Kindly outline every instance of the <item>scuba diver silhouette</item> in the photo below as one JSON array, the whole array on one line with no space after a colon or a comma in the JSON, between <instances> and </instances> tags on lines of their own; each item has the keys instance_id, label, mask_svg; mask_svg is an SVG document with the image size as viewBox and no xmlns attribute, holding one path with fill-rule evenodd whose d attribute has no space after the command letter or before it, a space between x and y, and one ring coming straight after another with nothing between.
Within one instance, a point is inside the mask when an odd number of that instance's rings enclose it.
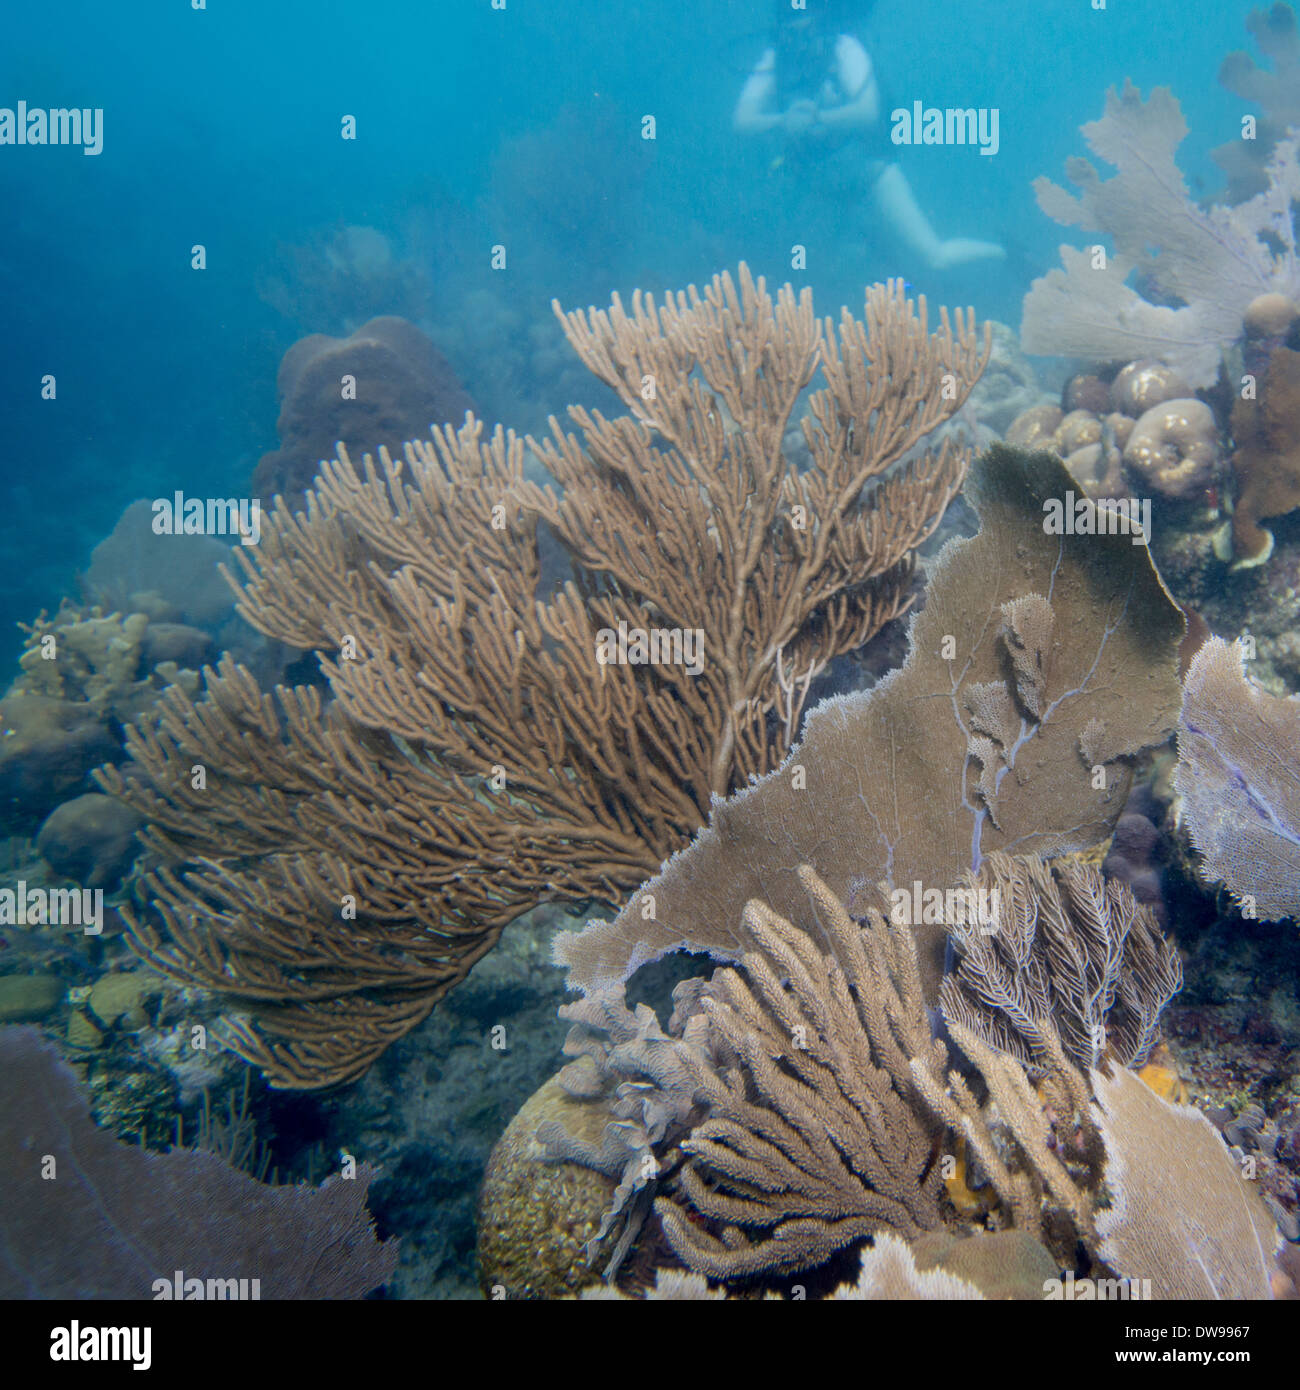
<instances>
[{"instance_id":1,"label":"scuba diver silhouette","mask_svg":"<svg viewBox=\"0 0 1300 1390\"><path fill-rule=\"evenodd\" d=\"M872 60L862 42L849 31L868 13L874 0L807 0L808 10L793 10L790 0L774 0L773 40L745 81L732 118L736 131L746 134L774 134L784 139L783 154L776 160L841 202L860 204L868 198L899 238L931 270L945 270L984 260L1002 260L1006 252L998 243L966 238L940 239L918 202L895 157L889 138L887 112Z\"/></svg>"}]
</instances>

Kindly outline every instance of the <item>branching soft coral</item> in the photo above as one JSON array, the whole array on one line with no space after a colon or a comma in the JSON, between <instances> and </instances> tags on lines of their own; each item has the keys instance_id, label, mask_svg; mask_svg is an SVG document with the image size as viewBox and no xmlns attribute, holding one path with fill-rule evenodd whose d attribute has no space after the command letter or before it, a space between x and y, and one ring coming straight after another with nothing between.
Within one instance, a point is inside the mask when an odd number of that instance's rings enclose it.
<instances>
[{"instance_id":1,"label":"branching soft coral","mask_svg":"<svg viewBox=\"0 0 1300 1390\"><path fill-rule=\"evenodd\" d=\"M1244 50L1227 54L1218 73L1220 83L1235 95L1263 109L1251 137L1234 139L1213 150L1210 155L1229 179L1224 202L1239 203L1263 191L1268 183L1266 164L1277 142L1285 136L1289 127L1300 127L1300 33L1292 6L1278 2L1269 9L1254 9L1246 21L1261 55L1272 64L1270 71Z\"/></svg>"},{"instance_id":2,"label":"branching soft coral","mask_svg":"<svg viewBox=\"0 0 1300 1390\"><path fill-rule=\"evenodd\" d=\"M1118 171L1104 181L1090 160L1078 156L1066 162L1067 177L1081 190L1077 197L1043 177L1034 182L1040 208L1059 223L1084 229L1114 243L1102 261L1089 250L1061 247L1063 267L1034 282L1024 302L1022 340L1027 351L1111 362L1155 356L1180 372L1194 389L1215 384L1223 351L1240 337L1246 309L1258 296L1271 293L1300 298L1300 274L1292 206L1300 197L1300 163L1295 132L1278 144L1269 163L1267 188L1235 207L1200 208L1192 200L1174 157L1188 130L1178 103L1167 88L1156 88L1147 101L1129 81L1121 94L1109 91L1104 117L1081 128L1091 151ZM1136 271L1143 293L1127 283Z\"/></svg>"},{"instance_id":3,"label":"branching soft coral","mask_svg":"<svg viewBox=\"0 0 1300 1390\"><path fill-rule=\"evenodd\" d=\"M869 289L864 320L818 321L809 291L771 293L744 268L697 291L564 317L564 328L583 362L625 402L626 415L571 412L582 438L560 429L534 449L564 492L524 482L525 441L499 430L488 440L475 420L355 468L342 448L294 515L280 502L244 568L241 612L264 634L319 654L332 699L313 686L264 693L247 670L225 661L200 700L173 688L153 721L129 736L130 768L103 774L103 788L134 805L149 822L142 840L160 862L141 887L151 911L135 923L135 945L158 970L218 993L233 1014L228 1041L281 1087L311 1088L356 1079L394 1039L416 1026L521 912L543 898L615 902L690 838L712 802L780 762L794 738L812 678L911 604L914 549L931 534L965 474L968 456L948 442L895 469L923 438L959 410L989 358L969 314L942 315L937 332L897 284ZM565 547L574 578L542 597L541 525ZM818 374L801 422L812 465L801 471L785 450L786 431Z\"/></svg>"}]
</instances>

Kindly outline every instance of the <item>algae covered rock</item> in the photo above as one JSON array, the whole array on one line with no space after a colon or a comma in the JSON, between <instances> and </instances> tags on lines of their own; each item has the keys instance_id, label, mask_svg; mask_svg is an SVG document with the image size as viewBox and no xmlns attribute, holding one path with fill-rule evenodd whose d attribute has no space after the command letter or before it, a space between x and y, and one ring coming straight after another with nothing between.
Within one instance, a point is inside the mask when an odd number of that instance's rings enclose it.
<instances>
[{"instance_id":1,"label":"algae covered rock","mask_svg":"<svg viewBox=\"0 0 1300 1390\"><path fill-rule=\"evenodd\" d=\"M122 802L99 793L87 793L63 802L46 818L37 836L37 849L54 872L72 879L84 887L112 890L118 886L134 860L137 848L135 833L141 822L140 816Z\"/></svg>"},{"instance_id":2,"label":"algae covered rock","mask_svg":"<svg viewBox=\"0 0 1300 1390\"><path fill-rule=\"evenodd\" d=\"M0 834L30 834L59 802L85 788L87 775L94 767L121 756L120 746L104 720L87 704L15 689L0 700Z\"/></svg>"},{"instance_id":3,"label":"algae covered rock","mask_svg":"<svg viewBox=\"0 0 1300 1390\"><path fill-rule=\"evenodd\" d=\"M68 1043L73 1049L86 1050L98 1048L103 1044L104 1035L102 1030L83 1009L74 1009L69 1017L65 1035Z\"/></svg>"},{"instance_id":4,"label":"algae covered rock","mask_svg":"<svg viewBox=\"0 0 1300 1390\"><path fill-rule=\"evenodd\" d=\"M1060 1276L1056 1261L1043 1245L1023 1230L1010 1229L994 1233L979 1233L965 1238L951 1231L931 1232L913 1242L911 1248L918 1271L938 1269L971 1283L989 1300L1042 1300L1046 1295L1047 1282Z\"/></svg>"},{"instance_id":5,"label":"algae covered rock","mask_svg":"<svg viewBox=\"0 0 1300 1390\"><path fill-rule=\"evenodd\" d=\"M38 975L0 976L0 1023L9 1023L39 1020L49 1014L61 1001L65 992L63 981L54 975Z\"/></svg>"},{"instance_id":6,"label":"algae covered rock","mask_svg":"<svg viewBox=\"0 0 1300 1390\"><path fill-rule=\"evenodd\" d=\"M575 1099L552 1077L524 1104L492 1151L480 1196L478 1254L480 1283L487 1298L530 1299L569 1296L598 1281L610 1250L598 1247L592 1259L585 1253L611 1203L616 1182L604 1175L572 1163L547 1161L545 1151L534 1135L544 1121L559 1121L570 1134L598 1146L606 1124L613 1118L603 1104Z\"/></svg>"},{"instance_id":7,"label":"algae covered rock","mask_svg":"<svg viewBox=\"0 0 1300 1390\"><path fill-rule=\"evenodd\" d=\"M101 976L91 988L88 1002L90 1011L101 1024L108 1026L119 1024L126 1029L135 1030L146 1026L150 1020L144 1006L146 1000L159 992L159 981L146 975L144 971L134 970Z\"/></svg>"}]
</instances>

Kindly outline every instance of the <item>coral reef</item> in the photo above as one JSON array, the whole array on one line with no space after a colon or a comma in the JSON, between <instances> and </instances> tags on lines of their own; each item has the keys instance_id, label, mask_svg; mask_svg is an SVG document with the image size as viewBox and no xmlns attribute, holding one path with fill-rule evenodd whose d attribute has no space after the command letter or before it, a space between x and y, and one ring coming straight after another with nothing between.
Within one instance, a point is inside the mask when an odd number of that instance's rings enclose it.
<instances>
[{"instance_id":1,"label":"coral reef","mask_svg":"<svg viewBox=\"0 0 1300 1390\"><path fill-rule=\"evenodd\" d=\"M395 238L372 226L343 223L317 233L304 244L277 247L278 266L264 276L258 286L258 297L286 318L306 328L348 334L378 316L399 314L410 320L421 320L431 307L433 284L426 261L418 253L416 227ZM429 424L426 420L415 433L423 433Z\"/></svg>"},{"instance_id":2,"label":"coral reef","mask_svg":"<svg viewBox=\"0 0 1300 1390\"><path fill-rule=\"evenodd\" d=\"M179 685L196 688L199 676L179 662L201 663L211 652L211 639L204 633L176 623L153 623L145 613L105 613L97 606L88 608L65 600L52 618L42 615L31 625L22 625L27 634L20 662L21 672L0 700L0 829L12 834L30 834L61 803L90 791L90 772L100 764L122 759L122 725L151 709L165 687Z\"/></svg>"},{"instance_id":3,"label":"coral reef","mask_svg":"<svg viewBox=\"0 0 1300 1390\"><path fill-rule=\"evenodd\" d=\"M995 447L974 468L966 490L980 517L982 531L973 539L950 542L933 569L925 607L912 623L908 661L870 691L829 700L807 717L804 739L774 773L713 808L708 829L636 893L617 919L557 939L557 958L585 991L625 977L641 964L683 947L728 956L744 948L735 931L746 901L760 896L788 920L800 913L802 893L789 866L807 861L855 913L873 901L878 882L909 891L914 883L944 893L982 854L1026 848L1046 856L1081 849L1109 835L1128 795L1129 757L1169 736L1179 698L1177 652L1185 624L1141 546L1118 534L1048 534L1043 516L1070 488L1070 478L1055 458ZM928 990L936 990L946 938L942 923L913 922ZM896 795L895 787L924 788L923 794Z\"/></svg>"},{"instance_id":4,"label":"coral reef","mask_svg":"<svg viewBox=\"0 0 1300 1390\"><path fill-rule=\"evenodd\" d=\"M1014 419L1047 398L1037 380L1033 367L1022 351L1015 331L1007 325L994 321L992 325L992 353L987 367L972 392L964 413L974 418L980 427L1000 438Z\"/></svg>"},{"instance_id":5,"label":"coral reef","mask_svg":"<svg viewBox=\"0 0 1300 1390\"><path fill-rule=\"evenodd\" d=\"M281 404L277 427L280 448L262 456L252 479L253 492L266 499L279 494L296 506L325 461L335 457L338 447L400 450L408 440L424 438L432 425L458 424L474 407L446 360L422 332L404 318L388 316L369 320L344 339L314 334L299 340L284 354L276 381Z\"/></svg>"},{"instance_id":6,"label":"coral reef","mask_svg":"<svg viewBox=\"0 0 1300 1390\"><path fill-rule=\"evenodd\" d=\"M230 1043L282 1086L314 1087L356 1078L467 972L511 919L543 896L614 902L685 842L711 803L777 763L792 743L810 681L836 654L856 647L912 601L913 550L931 533L965 473L967 457L947 443L898 470L896 461L963 404L989 354L965 314L935 330L896 284L868 291L865 324L845 312L837 332L814 317L810 295L771 294L742 267L739 289L728 275L690 293L564 317L565 330L587 366L621 396L629 413L613 419L574 409L584 442L559 430L535 450L566 488L563 497L523 481L524 442L500 431L485 443L477 421L356 471L345 453L322 474L305 514L278 507L252 562L244 550L244 615L269 636L320 652L333 700L311 686L265 695L245 670L224 662L199 702L179 688L129 737L132 765L101 780L149 820L141 838L163 863L143 887L151 913L134 921L141 953L175 980L209 987L255 1019L231 1023ZM566 546L574 579L541 598L541 523ZM785 459L781 442L803 391L822 372L801 422L812 466L800 472ZM195 759L208 770L204 787L191 785ZM637 642L669 642L662 661Z\"/></svg>"},{"instance_id":7,"label":"coral reef","mask_svg":"<svg viewBox=\"0 0 1300 1390\"><path fill-rule=\"evenodd\" d=\"M192 690L199 684L195 672L212 653L213 644L207 633L176 623L154 623L144 612L104 614L98 607L86 609L65 600L51 620L43 615L25 629L28 633L20 663L23 673L16 686L56 699L84 704L107 725L122 725L150 709L163 689L179 683Z\"/></svg>"},{"instance_id":8,"label":"coral reef","mask_svg":"<svg viewBox=\"0 0 1300 1390\"><path fill-rule=\"evenodd\" d=\"M1197 653L1187 678L1178 733L1179 762L1174 785L1182 801L1181 815L1203 864L1201 870L1206 882L1223 881L1237 902L1248 908L1250 915L1268 920L1300 914L1300 708L1294 700L1283 700L1260 691L1245 678L1241 646L1213 638Z\"/></svg>"},{"instance_id":9,"label":"coral reef","mask_svg":"<svg viewBox=\"0 0 1300 1390\"><path fill-rule=\"evenodd\" d=\"M1262 294L1279 293L1295 301L1300 294L1300 268L1290 205L1300 196L1299 136L1280 140L1269 158L1267 187L1236 207L1198 208L1191 199L1174 156L1188 130L1178 103L1167 88L1156 88L1146 102L1129 81L1122 93L1108 92L1104 117L1081 128L1092 152L1117 170L1104 182L1091 162L1078 156L1067 163L1066 174L1081 191L1077 198L1043 177L1034 183L1040 207L1058 222L1113 238L1116 252L1100 265L1094 253L1062 246L1063 267L1034 282L1024 301L1021 340L1027 352L1078 356L1093 361L1126 361L1138 356L1156 358L1179 372L1193 389L1215 384L1224 352L1240 337L1247 307ZM1142 277L1146 297L1126 283L1135 272Z\"/></svg>"},{"instance_id":10,"label":"coral reef","mask_svg":"<svg viewBox=\"0 0 1300 1390\"><path fill-rule=\"evenodd\" d=\"M1090 1229L1091 1194L1097 1186L1097 1158L1069 1127L1086 1119L1087 1087L1045 1025L1043 1096L1033 1092L1018 1061L998 1055L952 1020L952 1035L989 1085L998 1112L986 1112L935 1038L921 992L915 942L872 909L856 923L811 868L798 871L812 911L809 929L799 928L756 901L746 906L742 932L752 946L733 967L679 985L666 1033L643 1004L633 1019L613 991L591 996L567 1012L579 1021L565 1050L580 1057L558 1078L571 1099L565 1123L549 1119L535 1133L550 1163L623 1176L583 1261L584 1271L615 1228L622 1227L605 1275L614 1279L633 1244L642 1255L662 1242L694 1271L736 1283L823 1268L836 1253L881 1230L911 1236L943 1227L945 1179L937 1148L946 1126L972 1146L1006 1223L1067 1250ZM652 1195L659 1234L642 1223ZM502 1225L503 1212L487 1207L486 1230ZM1058 1114L1063 1137L1052 1143Z\"/></svg>"},{"instance_id":11,"label":"coral reef","mask_svg":"<svg viewBox=\"0 0 1300 1390\"><path fill-rule=\"evenodd\" d=\"M1017 446L1052 449L1065 463L1077 487L1097 503L1134 501L1143 506L1150 499L1151 545L1161 572L1170 584L1184 572L1168 560L1198 546L1204 563L1217 570L1211 556L1221 518L1220 504L1229 470L1217 418L1208 403L1192 396L1191 389L1178 373L1154 359L1137 359L1116 370L1114 364L1074 375L1066 385L1061 407L1040 405L1018 416L1007 429L1006 441Z\"/></svg>"},{"instance_id":12,"label":"coral reef","mask_svg":"<svg viewBox=\"0 0 1300 1390\"><path fill-rule=\"evenodd\" d=\"M1068 1061L1050 1025L1042 1030L1042 1079L1035 1088L1023 1066L1013 1057L996 1050L952 1018L946 1018L948 1033L983 1083L988 1098L983 1103L960 1071L950 1070L941 1085L927 1072L914 1068L914 1075L924 1103L965 1143L994 1197L999 1221L1026 1232L1049 1247L1065 1268L1080 1244L1093 1241L1093 1206L1101 1181L1100 1139L1088 1116L1088 1085L1083 1075Z\"/></svg>"},{"instance_id":13,"label":"coral reef","mask_svg":"<svg viewBox=\"0 0 1300 1390\"><path fill-rule=\"evenodd\" d=\"M1052 537L1050 603L1037 590L1033 538L1062 468L1049 457L994 450L971 477L981 534L949 546L934 573L904 668L858 703L884 705L847 744L870 761L877 726L893 751L883 805L913 805L908 788L921 785L934 818L884 825L850 766L843 793L859 824L866 806L887 850L882 858L857 842L857 867L840 886L806 865L792 875L812 905L769 907L802 843L797 818L811 819L810 842L820 854L837 829L835 772L846 760L817 747L818 726L841 701L814 712L789 764L823 800L793 799L780 772L714 810L712 825L614 920L557 943L585 997L564 1011L576 1025L566 1050L578 1059L561 1074L569 1118L537 1127L544 1163L599 1171L611 1185L609 1209L581 1256L585 1272L615 1244L605 1275L631 1288L650 1284L645 1261L675 1256L697 1274L755 1293L797 1273L822 1290L848 1249L868 1240L897 1264L892 1234L948 1236L983 1225L1010 1229L1069 1274L1149 1280L1161 1290L1269 1297L1278 1231L1268 1210L1242 1178L1224 1143L1199 1114L1160 1099L1182 1091L1166 1052L1151 1055L1161 1011L1181 982L1180 959L1122 881L1109 883L1081 857L1013 858L1016 817L1026 816L1026 841L1040 847L1056 813L1034 812L1033 775L1054 764L1045 754L1023 776L1017 759L1024 740L1067 736L1050 724L1063 703L1077 697L1067 749L1082 769L1097 769L1116 715L1101 712L1088 678L1109 660L1114 693L1133 682L1162 689L1162 736L1172 718L1184 624L1139 547L1113 548L1105 575L1104 636L1095 653L1085 617L1069 622L1069 658L1086 662L1084 680L1062 672L1061 613L1069 609L1073 562L1065 538ZM618 982L630 968L681 946L732 959L711 977L679 984L666 1030L644 1005L628 1010ZM957 965L939 993L954 1066L925 1009L920 965L934 954L932 924L958 945ZM1087 813L1108 818L1063 756L1062 779L1038 790L1076 826ZM924 759L909 760L906 713L954 709L962 745L947 757L939 718L924 723ZM957 854L934 853L950 818L935 794L950 779L975 827ZM997 904L992 936L958 910L983 891ZM1125 655L1120 617L1137 611L1157 622ZM989 670L950 638L974 630L994 648ZM979 542L1016 555L1013 589ZM740 901L737 926L723 931L708 916ZM896 1273L917 1288L919 1242ZM707 1285L672 1275L671 1287L702 1297ZM917 909L934 887L942 906L932 919ZM754 818L751 803L770 787L774 804ZM992 774L1002 767L1019 775L1011 794ZM586 1104L580 1137L564 1131Z\"/></svg>"},{"instance_id":14,"label":"coral reef","mask_svg":"<svg viewBox=\"0 0 1300 1390\"><path fill-rule=\"evenodd\" d=\"M1227 892L1207 892L1200 882L1190 855L1186 863L1173 857L1166 871L1166 892L1179 927L1179 945L1184 957L1185 986L1166 1011L1165 1025L1171 1050L1190 1095L1221 1125L1257 1104L1271 1116L1282 1116L1300 1095L1300 933L1290 919L1276 924L1244 918L1230 906ZM1171 838L1171 849L1177 851L1184 837L1180 831ZM1300 1203L1300 1189L1287 1206Z\"/></svg>"},{"instance_id":15,"label":"coral reef","mask_svg":"<svg viewBox=\"0 0 1300 1390\"><path fill-rule=\"evenodd\" d=\"M559 925L572 920L559 904L543 904L508 926L496 945L422 1026L395 1043L359 1083L321 1097L269 1091L271 1103L322 1118L314 1131L324 1154L355 1145L384 1171L372 1188L370 1206L382 1227L402 1233L401 1260L388 1289L398 1299L471 1299L484 1290L475 1263L476 1239L489 1237L479 1210L491 1192L510 1192L511 1217L497 1228L502 1256L518 1270L541 1249L543 1212L555 1214L551 1232L563 1225L575 1239L587 1240L604 1215L613 1185L590 1170L523 1162L493 1166L492 1182L486 1176L493 1149L519 1107L561 1068L565 1027L556 1014L565 997L562 973L549 963L550 942ZM534 1150L530 1138L521 1137L520 1157ZM303 1154L285 1154L300 1172Z\"/></svg>"},{"instance_id":16,"label":"coral reef","mask_svg":"<svg viewBox=\"0 0 1300 1390\"><path fill-rule=\"evenodd\" d=\"M913 1237L913 1273L935 1265L990 1292L989 1275L1005 1296L1044 1297L1060 1269L1150 1282L1154 1296L1269 1297L1278 1239L1276 1224L1212 1127L1197 1110L1170 1104L1109 1053L1086 1073L1072 1064L1049 1020L1037 1028L1036 1083L1018 1058L990 1046L946 1009L947 1030L963 1061L949 1068L946 1046L934 1039L922 999L914 943L873 909L855 923L815 872L798 871L813 908L799 928L756 901L746 907L742 933L754 944L735 965L679 986L667 1033L640 1009L634 1042L591 1048L600 1031L590 996L576 1050L587 1064L582 1086L569 1081L563 1116L539 1127L532 1161L601 1170L606 1156L625 1148L622 1116L641 1106L640 1184L654 1196L660 1230L629 1221L618 1246L678 1256L694 1273L754 1292L795 1271L822 1287L836 1253L869 1239L884 1253L899 1234ZM944 1201L940 1152L963 1143L993 1200L967 1212ZM545 1247L513 1272L515 1290L524 1290L553 1253ZM996 1255L978 1223L987 1215L991 1228L1015 1233L1011 1249ZM594 1267L591 1242L576 1261L579 1280ZM1023 953L1019 971L1032 977L1039 964ZM489 1202L485 1217L493 1230L504 1215ZM670 1117L655 1135L644 1122L658 1114ZM559 1143L565 1125L575 1126L570 1143ZM610 1110L611 1094L630 1108ZM602 1221L597 1243L613 1229ZM633 1288L647 1275L620 1280Z\"/></svg>"},{"instance_id":17,"label":"coral reef","mask_svg":"<svg viewBox=\"0 0 1300 1390\"><path fill-rule=\"evenodd\" d=\"M1290 1243L1300 1241L1300 1101L1290 1101L1276 1106L1276 1114L1270 1116L1256 1103L1249 1103L1235 1116L1228 1106L1207 1112L1207 1118L1219 1129L1243 1172L1254 1181L1284 1236Z\"/></svg>"},{"instance_id":18,"label":"coral reef","mask_svg":"<svg viewBox=\"0 0 1300 1390\"><path fill-rule=\"evenodd\" d=\"M1148 411L1166 402L1189 397L1191 390L1178 374L1161 362L1151 359L1138 359L1125 364L1115 375L1109 389L1110 408L1134 419L1141 417Z\"/></svg>"},{"instance_id":19,"label":"coral reef","mask_svg":"<svg viewBox=\"0 0 1300 1390\"><path fill-rule=\"evenodd\" d=\"M71 600L31 621L12 685L0 692L0 1297L113 1301L158 1296L355 1299L966 1302L973 1348L1016 1373L1086 1374L1086 1360L1262 1359L1254 1310L1207 1352L1140 1310L1111 1309L1124 1351L1088 1316L1036 1361L993 1343L1007 1299L1300 1300L1300 694L1300 578L1300 28L1291 4L1249 0L1250 54L1229 54L1201 111L1225 118L1202 142L1172 94L1168 26L1090 124L1064 132L1064 173L1034 184L1053 252L1030 272L1010 227L1003 270L969 283L1023 330L926 305L900 278L819 319L812 295L915 253L929 213L999 198L997 108L914 109L915 158L902 182L885 119L897 98L865 49L908 59L905 5L862 31L870 2L772 1L766 37L699 11L684 25L558 26L542 11L662 7L519 6L487 66L461 61L489 18L429 21L441 45L424 86L393 80L344 121L310 97L298 124L321 148L295 190L253 186L251 207L289 227L342 189L374 224L328 226L264 264L263 309L204 342L278 384L188 406L175 333L250 268L237 197L206 276L163 264L164 314L142 332L137 276L95 334L50 299L51 275L14 279L19 396L12 488L29 525L16 566ZM155 534L150 497L132 503L79 577L59 568L105 533L95 494L227 486L234 469L259 496L260 539ZM984 22L972 45L980 88L996 66L1085 70L1052 21L1031 42ZM741 150L717 100L728 71L776 93L772 133ZM16 197L20 238L71 263L94 242ZM723 265L738 234L785 271L678 281L674 267ZM893 1337L904 1375L938 1362L946 1342ZM681 138L685 71L716 117ZM105 350L144 366L94 390ZM152 394L158 428L112 443Z\"/></svg>"},{"instance_id":20,"label":"coral reef","mask_svg":"<svg viewBox=\"0 0 1300 1390\"><path fill-rule=\"evenodd\" d=\"M617 1271L647 1215L660 1167L654 1152L680 1142L697 1116L695 1094L699 1079L716 1074L715 1059L701 1051L701 1009L699 982L693 981L674 993L675 1007L665 1034L653 1009L643 1002L629 1011L622 989L611 988L560 1008L559 1014L572 1023L563 1051L576 1060L563 1067L556 1080L573 1102L595 1102L573 1112L598 1116L577 1128L551 1119L537 1128L536 1136L549 1160L598 1172L617 1182L588 1250L591 1259L603 1242L609 1247L606 1275Z\"/></svg>"},{"instance_id":21,"label":"coral reef","mask_svg":"<svg viewBox=\"0 0 1300 1390\"><path fill-rule=\"evenodd\" d=\"M160 1155L126 1145L92 1124L85 1095L55 1053L30 1029L0 1030L0 1140L9 1188L0 1218L7 1255L0 1272L0 1292L7 1297L148 1299L160 1278L169 1288L178 1269L185 1278L231 1290L239 1280L258 1279L262 1298L356 1298L385 1283L397 1258L396 1241L379 1243L364 1203L374 1172L362 1163L350 1179L335 1175L319 1187L265 1187L211 1153L180 1150Z\"/></svg>"}]
</instances>

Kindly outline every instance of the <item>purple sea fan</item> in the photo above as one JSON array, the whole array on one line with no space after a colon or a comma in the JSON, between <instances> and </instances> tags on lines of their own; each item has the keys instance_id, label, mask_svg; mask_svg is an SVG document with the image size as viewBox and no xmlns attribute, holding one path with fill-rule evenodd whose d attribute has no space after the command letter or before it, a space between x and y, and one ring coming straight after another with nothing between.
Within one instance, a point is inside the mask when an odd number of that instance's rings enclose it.
<instances>
[{"instance_id":1,"label":"purple sea fan","mask_svg":"<svg viewBox=\"0 0 1300 1390\"><path fill-rule=\"evenodd\" d=\"M34 1028L0 1029L0 1163L6 1176L0 1211L0 1299L145 1299L167 1295L158 1285L175 1289L178 1270L185 1297L233 1297L233 1287L255 1288L260 1299L356 1299L390 1279L397 1262L397 1240L378 1242L365 1202L374 1169L361 1164L350 1181L335 1175L320 1186L261 1184L214 1153L179 1149L162 1155L128 1145L92 1122L85 1089Z\"/></svg>"},{"instance_id":2,"label":"purple sea fan","mask_svg":"<svg viewBox=\"0 0 1300 1390\"><path fill-rule=\"evenodd\" d=\"M1206 882L1223 881L1247 915L1273 921L1300 914L1300 701L1269 696L1245 679L1240 646L1214 637L1197 653L1186 679L1178 733L1179 762L1174 785L1182 801L1181 817L1202 860L1201 873Z\"/></svg>"}]
</instances>

